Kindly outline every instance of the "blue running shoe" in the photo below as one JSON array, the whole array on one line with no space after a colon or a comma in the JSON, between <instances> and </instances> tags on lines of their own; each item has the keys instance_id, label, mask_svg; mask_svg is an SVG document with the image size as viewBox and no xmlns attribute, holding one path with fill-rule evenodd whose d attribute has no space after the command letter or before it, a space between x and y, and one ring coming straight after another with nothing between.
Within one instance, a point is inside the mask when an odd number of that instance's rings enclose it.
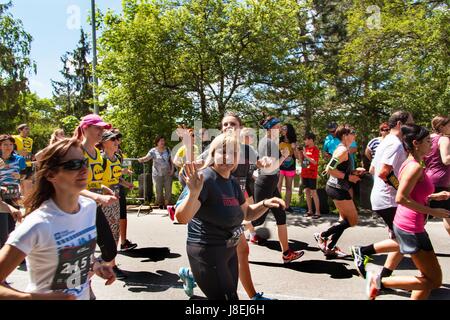
<instances>
[{"instance_id":1,"label":"blue running shoe","mask_svg":"<svg viewBox=\"0 0 450 320\"><path fill-rule=\"evenodd\" d=\"M257 293L250 299L253 300L274 300L276 299L271 299L263 296L264 294L262 291L261 293Z\"/></svg>"},{"instance_id":2,"label":"blue running shoe","mask_svg":"<svg viewBox=\"0 0 450 320\"><path fill-rule=\"evenodd\" d=\"M179 270L178 274L183 283L184 292L185 292L187 296L192 297L193 295L193 289L196 287L195 280L192 274L189 269L185 267L181 267Z\"/></svg>"}]
</instances>

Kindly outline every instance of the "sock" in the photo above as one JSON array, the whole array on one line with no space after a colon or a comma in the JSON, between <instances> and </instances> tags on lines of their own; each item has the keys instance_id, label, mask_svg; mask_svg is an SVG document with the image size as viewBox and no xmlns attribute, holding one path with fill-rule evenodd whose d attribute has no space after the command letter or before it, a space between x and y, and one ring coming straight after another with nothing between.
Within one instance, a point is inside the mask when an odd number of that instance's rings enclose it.
<instances>
[{"instance_id":1,"label":"sock","mask_svg":"<svg viewBox=\"0 0 450 320\"><path fill-rule=\"evenodd\" d=\"M361 247L361 251L362 255L365 255L370 256L376 254L376 252L373 244L370 245Z\"/></svg>"},{"instance_id":2,"label":"sock","mask_svg":"<svg viewBox=\"0 0 450 320\"><path fill-rule=\"evenodd\" d=\"M384 266L380 274L380 276L381 278L386 277L390 277L392 275L393 271L394 270L391 270L385 267Z\"/></svg>"},{"instance_id":3,"label":"sock","mask_svg":"<svg viewBox=\"0 0 450 320\"><path fill-rule=\"evenodd\" d=\"M336 244L339 239L342 235L345 230L346 229L350 227L350 225L346 219L345 219L341 221L338 226L340 228L336 228L336 230L332 236L332 240L331 241L328 245L328 249L332 249Z\"/></svg>"},{"instance_id":4,"label":"sock","mask_svg":"<svg viewBox=\"0 0 450 320\"><path fill-rule=\"evenodd\" d=\"M253 237L256 235L256 232L250 232L250 236Z\"/></svg>"}]
</instances>

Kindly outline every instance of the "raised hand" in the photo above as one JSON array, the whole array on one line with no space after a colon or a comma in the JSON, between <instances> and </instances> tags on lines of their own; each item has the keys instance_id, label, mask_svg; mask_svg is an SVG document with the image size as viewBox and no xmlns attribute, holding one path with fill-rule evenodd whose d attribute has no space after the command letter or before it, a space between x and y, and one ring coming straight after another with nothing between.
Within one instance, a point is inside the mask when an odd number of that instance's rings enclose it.
<instances>
[{"instance_id":1,"label":"raised hand","mask_svg":"<svg viewBox=\"0 0 450 320\"><path fill-rule=\"evenodd\" d=\"M190 163L192 164L186 164L183 166L183 170L186 184L191 192L196 193L200 193L203 187L204 178L202 174L199 173L195 165L195 164Z\"/></svg>"},{"instance_id":2,"label":"raised hand","mask_svg":"<svg viewBox=\"0 0 450 320\"><path fill-rule=\"evenodd\" d=\"M284 200L280 199L282 198L272 197L274 198L267 199L263 201L264 206L271 208L280 207L283 209L285 209L286 206Z\"/></svg>"}]
</instances>

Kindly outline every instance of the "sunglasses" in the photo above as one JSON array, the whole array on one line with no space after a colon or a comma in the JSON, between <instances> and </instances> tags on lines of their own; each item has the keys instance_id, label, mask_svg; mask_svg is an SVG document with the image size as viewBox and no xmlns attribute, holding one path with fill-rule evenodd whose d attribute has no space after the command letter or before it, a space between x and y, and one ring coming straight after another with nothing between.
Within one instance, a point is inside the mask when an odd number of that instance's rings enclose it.
<instances>
[{"instance_id":1,"label":"sunglasses","mask_svg":"<svg viewBox=\"0 0 450 320\"><path fill-rule=\"evenodd\" d=\"M354 130L352 130L351 129L350 134L355 135L356 135L356 131Z\"/></svg>"},{"instance_id":2,"label":"sunglasses","mask_svg":"<svg viewBox=\"0 0 450 320\"><path fill-rule=\"evenodd\" d=\"M380 132L387 132L390 130L388 129L381 129Z\"/></svg>"},{"instance_id":3,"label":"sunglasses","mask_svg":"<svg viewBox=\"0 0 450 320\"><path fill-rule=\"evenodd\" d=\"M86 158L82 159L76 159L65 161L54 166L57 167L63 167L64 170L75 171L79 170L83 168L86 168L88 164L88 159Z\"/></svg>"}]
</instances>

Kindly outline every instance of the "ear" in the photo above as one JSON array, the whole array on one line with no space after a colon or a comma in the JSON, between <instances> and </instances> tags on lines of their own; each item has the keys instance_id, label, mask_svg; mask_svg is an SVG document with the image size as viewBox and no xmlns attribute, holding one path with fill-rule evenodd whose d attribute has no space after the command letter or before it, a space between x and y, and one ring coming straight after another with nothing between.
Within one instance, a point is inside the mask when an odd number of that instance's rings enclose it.
<instances>
[{"instance_id":1,"label":"ear","mask_svg":"<svg viewBox=\"0 0 450 320\"><path fill-rule=\"evenodd\" d=\"M51 170L45 175L45 178L50 182L55 182L56 176L56 172L55 172Z\"/></svg>"}]
</instances>

